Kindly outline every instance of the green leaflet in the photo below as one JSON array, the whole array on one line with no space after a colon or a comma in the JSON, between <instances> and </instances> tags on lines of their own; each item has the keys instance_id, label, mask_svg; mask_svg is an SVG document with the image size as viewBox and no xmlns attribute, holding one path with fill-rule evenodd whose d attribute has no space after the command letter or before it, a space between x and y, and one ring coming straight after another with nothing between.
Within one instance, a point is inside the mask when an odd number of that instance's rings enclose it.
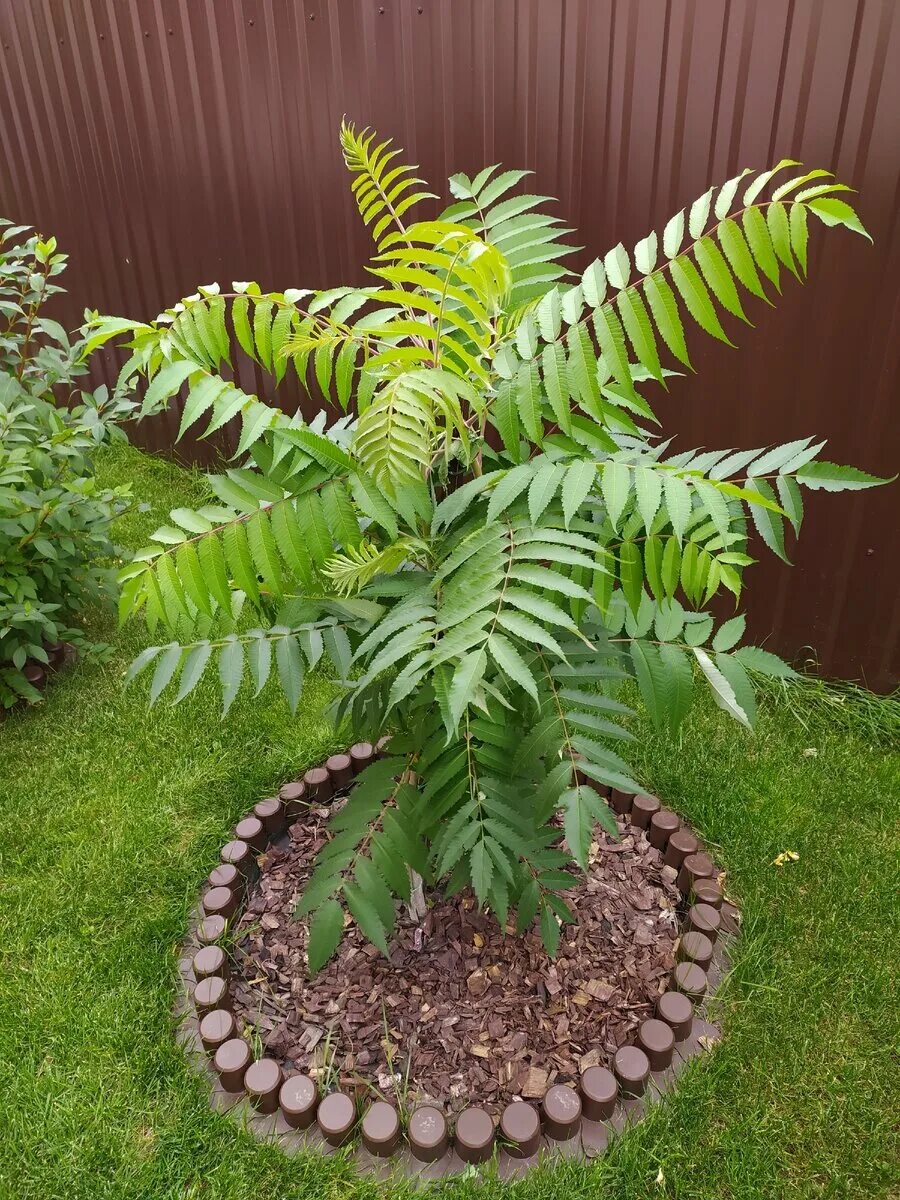
<instances>
[{"instance_id":1,"label":"green leaflet","mask_svg":"<svg viewBox=\"0 0 900 1200\"><path fill-rule=\"evenodd\" d=\"M623 244L620 243L606 254L603 264L606 276L611 286L616 289L622 289L627 287L631 269L629 257ZM591 278L592 285L591 290L599 294L599 290L596 286L596 278ZM585 292L586 299L591 303L589 295ZM593 307L597 307L600 303L599 299Z\"/></svg>"},{"instance_id":2,"label":"green leaflet","mask_svg":"<svg viewBox=\"0 0 900 1200\"><path fill-rule=\"evenodd\" d=\"M695 487L697 495L711 519L717 531L723 538L727 536L731 521L728 505L722 490L713 483L702 480L696 480Z\"/></svg>"},{"instance_id":3,"label":"green leaflet","mask_svg":"<svg viewBox=\"0 0 900 1200\"><path fill-rule=\"evenodd\" d=\"M796 477L798 481L811 490L839 491L844 490L859 490L881 485L890 481L897 476L888 479L871 475L851 466L843 466L823 461L807 463L796 471ZM754 485L759 487L759 481L754 481Z\"/></svg>"},{"instance_id":4,"label":"green leaflet","mask_svg":"<svg viewBox=\"0 0 900 1200\"><path fill-rule=\"evenodd\" d=\"M752 729L755 724L756 714L756 700L753 686L740 660L729 654L720 652L716 656L716 665L720 673L729 684L738 706L746 718L746 722Z\"/></svg>"},{"instance_id":5,"label":"green leaflet","mask_svg":"<svg viewBox=\"0 0 900 1200\"><path fill-rule=\"evenodd\" d=\"M226 613L230 610L232 593L229 585L223 548L217 537L207 537L200 540L198 555L203 573L203 582L208 588L211 595Z\"/></svg>"},{"instance_id":6,"label":"green leaflet","mask_svg":"<svg viewBox=\"0 0 900 1200\"><path fill-rule=\"evenodd\" d=\"M760 194L776 173L789 167L802 165L795 160L782 159L776 166L758 175L745 191L743 198L743 207L748 207L754 203Z\"/></svg>"},{"instance_id":7,"label":"green leaflet","mask_svg":"<svg viewBox=\"0 0 900 1200\"><path fill-rule=\"evenodd\" d=\"M618 528L620 519L628 501L632 484L632 470L622 462L612 461L603 465L601 479L601 491L610 521L614 529Z\"/></svg>"},{"instance_id":8,"label":"green leaflet","mask_svg":"<svg viewBox=\"0 0 900 1200\"><path fill-rule=\"evenodd\" d=\"M547 462L539 467L529 485L528 498L529 513L532 523L536 525L545 509L551 501L556 492L564 469L558 464Z\"/></svg>"},{"instance_id":9,"label":"green leaflet","mask_svg":"<svg viewBox=\"0 0 900 1200\"><path fill-rule=\"evenodd\" d=\"M662 599L657 608L654 624L657 639L662 642L672 642L681 635L684 625L685 615L681 604L674 598Z\"/></svg>"},{"instance_id":10,"label":"green leaflet","mask_svg":"<svg viewBox=\"0 0 900 1200\"><path fill-rule=\"evenodd\" d=\"M746 175L751 172L745 168L739 175L729 180L719 189L719 193L714 206L714 213L717 220L722 221L731 210L736 193L740 183Z\"/></svg>"},{"instance_id":11,"label":"green leaflet","mask_svg":"<svg viewBox=\"0 0 900 1200\"><path fill-rule=\"evenodd\" d=\"M565 351L559 342L545 347L542 358L543 378L548 400L556 422L560 429L565 433L571 432L571 416L569 404L569 394Z\"/></svg>"},{"instance_id":12,"label":"green leaflet","mask_svg":"<svg viewBox=\"0 0 900 1200\"><path fill-rule=\"evenodd\" d=\"M566 657L558 641L544 628L540 624L521 614L504 610L497 615L497 623L513 635L522 639L526 645L532 646L537 645L549 650L563 661Z\"/></svg>"},{"instance_id":13,"label":"green leaflet","mask_svg":"<svg viewBox=\"0 0 900 1200\"><path fill-rule=\"evenodd\" d=\"M224 547L227 564L235 583L253 603L259 604L260 598L257 576L251 555L244 522L227 525L224 532Z\"/></svg>"},{"instance_id":14,"label":"green leaflet","mask_svg":"<svg viewBox=\"0 0 900 1200\"><path fill-rule=\"evenodd\" d=\"M674 475L666 474L663 478L663 485L666 507L672 527L674 533L679 542L683 539L686 529L692 506L691 496L689 486L686 481Z\"/></svg>"},{"instance_id":15,"label":"green leaflet","mask_svg":"<svg viewBox=\"0 0 900 1200\"><path fill-rule=\"evenodd\" d=\"M695 247L695 255L704 279L709 288L726 310L743 320L747 321L728 265L718 247L710 236L700 240Z\"/></svg>"},{"instance_id":16,"label":"green leaflet","mask_svg":"<svg viewBox=\"0 0 900 1200\"><path fill-rule=\"evenodd\" d=\"M208 615L212 614L211 596L207 586L202 565L195 546L190 542L184 542L176 549L175 558L178 573L185 590L198 609Z\"/></svg>"},{"instance_id":17,"label":"green leaflet","mask_svg":"<svg viewBox=\"0 0 900 1200\"><path fill-rule=\"evenodd\" d=\"M386 930L369 898L356 886L345 882L343 890L347 905L354 919L365 937L387 957L389 956L389 948L386 935Z\"/></svg>"},{"instance_id":18,"label":"green leaflet","mask_svg":"<svg viewBox=\"0 0 900 1200\"><path fill-rule=\"evenodd\" d=\"M658 240L656 232L652 232L637 243L634 249L634 258L636 269L642 274L647 275L651 273L655 267L658 255Z\"/></svg>"},{"instance_id":19,"label":"green leaflet","mask_svg":"<svg viewBox=\"0 0 900 1200\"><path fill-rule=\"evenodd\" d=\"M209 375L204 375L189 391L182 415L176 440L180 440L188 429L215 404L216 400L226 392L230 392L229 384L217 376Z\"/></svg>"},{"instance_id":20,"label":"green leaflet","mask_svg":"<svg viewBox=\"0 0 900 1200\"><path fill-rule=\"evenodd\" d=\"M615 310L609 305L596 310L594 314L594 326L601 352L615 380L628 396L634 393L634 389L626 349L624 331Z\"/></svg>"},{"instance_id":21,"label":"green leaflet","mask_svg":"<svg viewBox=\"0 0 900 1200\"><path fill-rule=\"evenodd\" d=\"M644 284L644 293L654 320L662 337L672 354L684 364L690 366L683 330L676 301L670 287L661 275L652 275L647 277Z\"/></svg>"},{"instance_id":22,"label":"green leaflet","mask_svg":"<svg viewBox=\"0 0 900 1200\"><path fill-rule=\"evenodd\" d=\"M588 865L588 857L594 822L599 821L614 836L618 836L618 830L609 808L595 790L587 785L581 785L564 791L558 802L563 810L563 826L567 842L578 865L586 872Z\"/></svg>"},{"instance_id":23,"label":"green leaflet","mask_svg":"<svg viewBox=\"0 0 900 1200\"><path fill-rule=\"evenodd\" d=\"M484 674L487 663L486 653L483 647L467 654L460 662L454 672L449 694L450 713L455 725L458 724L466 707L472 702L476 690Z\"/></svg>"},{"instance_id":24,"label":"green leaflet","mask_svg":"<svg viewBox=\"0 0 900 1200\"><path fill-rule=\"evenodd\" d=\"M607 272L599 259L595 259L588 267L582 275L582 291L587 304L592 308L597 308L604 300L607 289ZM620 287L625 285L614 283L614 286ZM551 335L555 338L558 334Z\"/></svg>"},{"instance_id":25,"label":"green leaflet","mask_svg":"<svg viewBox=\"0 0 900 1200\"><path fill-rule=\"evenodd\" d=\"M586 412L590 413L600 400L600 391L596 376L596 361L589 335L583 326L575 324L570 331L567 340L569 353L568 360L569 386L571 394L576 397Z\"/></svg>"},{"instance_id":26,"label":"green leaflet","mask_svg":"<svg viewBox=\"0 0 900 1200\"><path fill-rule=\"evenodd\" d=\"M311 975L315 975L333 955L339 943L343 930L343 910L335 899L327 899L315 910L310 923L308 946L308 966Z\"/></svg>"},{"instance_id":27,"label":"green leaflet","mask_svg":"<svg viewBox=\"0 0 900 1200\"><path fill-rule=\"evenodd\" d=\"M554 287L549 290L537 306L536 313L541 336L545 342L554 342L559 335L561 328L561 304L559 290Z\"/></svg>"},{"instance_id":28,"label":"green leaflet","mask_svg":"<svg viewBox=\"0 0 900 1200\"><path fill-rule=\"evenodd\" d=\"M321 564L333 554L333 541L325 518L321 500L316 493L310 491L296 500L296 512L304 537L306 547L314 563Z\"/></svg>"},{"instance_id":29,"label":"green leaflet","mask_svg":"<svg viewBox=\"0 0 900 1200\"><path fill-rule=\"evenodd\" d=\"M171 681L181 662L182 650L179 645L172 643L166 647L160 648L154 648L154 653L161 651L161 657L158 658L151 685L149 696L150 704L153 705Z\"/></svg>"},{"instance_id":30,"label":"green leaflet","mask_svg":"<svg viewBox=\"0 0 900 1200\"><path fill-rule=\"evenodd\" d=\"M644 544L644 569L648 585L653 596L656 600L660 600L665 594L662 581L661 567L664 544L661 538L654 536L649 536Z\"/></svg>"},{"instance_id":31,"label":"green leaflet","mask_svg":"<svg viewBox=\"0 0 900 1200\"><path fill-rule=\"evenodd\" d=\"M744 667L763 675L773 678L795 679L799 677L793 669L772 653L755 646L743 646L734 652L734 656Z\"/></svg>"},{"instance_id":32,"label":"green leaflet","mask_svg":"<svg viewBox=\"0 0 900 1200\"><path fill-rule=\"evenodd\" d=\"M247 662L254 688L254 697L259 695L268 681L271 669L272 649L272 641L261 632L259 635L246 643Z\"/></svg>"},{"instance_id":33,"label":"green leaflet","mask_svg":"<svg viewBox=\"0 0 900 1200\"><path fill-rule=\"evenodd\" d=\"M357 546L363 538L351 499L343 483L334 480L322 487L321 498L325 521L336 546L345 548Z\"/></svg>"},{"instance_id":34,"label":"green leaflet","mask_svg":"<svg viewBox=\"0 0 900 1200\"><path fill-rule=\"evenodd\" d=\"M741 705L730 682L714 663L707 653L699 647L694 647L694 654L701 669L706 677L717 705L742 724L750 729L751 725L750 716Z\"/></svg>"},{"instance_id":35,"label":"green leaflet","mask_svg":"<svg viewBox=\"0 0 900 1200\"><path fill-rule=\"evenodd\" d=\"M777 257L793 274L798 275L792 252L789 219L787 209L783 204L775 202L769 205L766 215L767 225L773 248Z\"/></svg>"},{"instance_id":36,"label":"green leaflet","mask_svg":"<svg viewBox=\"0 0 900 1200\"><path fill-rule=\"evenodd\" d=\"M808 205L809 210L815 213L824 224L831 226L841 224L872 241L871 237L851 206L845 202L835 198L825 197L818 197L809 200Z\"/></svg>"},{"instance_id":37,"label":"green leaflet","mask_svg":"<svg viewBox=\"0 0 900 1200\"><path fill-rule=\"evenodd\" d=\"M534 677L516 647L501 633L493 631L488 642L488 649L500 669L515 683L524 689L537 704L538 694Z\"/></svg>"},{"instance_id":38,"label":"green leaflet","mask_svg":"<svg viewBox=\"0 0 900 1200\"><path fill-rule=\"evenodd\" d=\"M245 526L252 559L265 590L276 599L280 599L283 593L279 557L268 517L260 509L250 517Z\"/></svg>"},{"instance_id":39,"label":"green leaflet","mask_svg":"<svg viewBox=\"0 0 900 1200\"><path fill-rule=\"evenodd\" d=\"M259 300L255 303L253 315L253 331L256 350L256 356L261 364L268 370L272 370L272 348L271 323L274 306L273 302L265 300Z\"/></svg>"},{"instance_id":40,"label":"green leaflet","mask_svg":"<svg viewBox=\"0 0 900 1200\"><path fill-rule=\"evenodd\" d=\"M804 274L807 269L807 254L808 236L807 213L805 205L793 202L790 206L789 219L789 226L792 250Z\"/></svg>"},{"instance_id":41,"label":"green leaflet","mask_svg":"<svg viewBox=\"0 0 900 1200\"><path fill-rule=\"evenodd\" d=\"M302 690L305 672L304 665L297 639L290 635L286 634L277 640L275 649L276 663L280 682L292 713L296 711Z\"/></svg>"},{"instance_id":42,"label":"green leaflet","mask_svg":"<svg viewBox=\"0 0 900 1200\"><path fill-rule=\"evenodd\" d=\"M719 227L718 234L721 245L730 266L735 275L747 290L758 297L769 302L759 278L755 263L746 239L740 227L734 220L729 219L722 222Z\"/></svg>"},{"instance_id":43,"label":"green leaflet","mask_svg":"<svg viewBox=\"0 0 900 1200\"><path fill-rule=\"evenodd\" d=\"M357 470L352 485L354 500L363 513L378 523L393 540L399 536L397 521L391 506L376 486L373 480L364 472Z\"/></svg>"},{"instance_id":44,"label":"green leaflet","mask_svg":"<svg viewBox=\"0 0 900 1200\"><path fill-rule=\"evenodd\" d=\"M637 507L646 530L650 531L662 499L662 481L659 474L655 470L644 467L637 467L634 472L634 481Z\"/></svg>"},{"instance_id":45,"label":"green leaflet","mask_svg":"<svg viewBox=\"0 0 900 1200\"><path fill-rule=\"evenodd\" d=\"M547 952L551 959L555 959L558 949L561 935L559 920L546 900L541 906L539 924L542 941Z\"/></svg>"},{"instance_id":46,"label":"green leaflet","mask_svg":"<svg viewBox=\"0 0 900 1200\"><path fill-rule=\"evenodd\" d=\"M562 499L564 519L567 527L581 506L591 489L596 478L597 473L595 464L587 460L579 459L572 463L566 470L562 488Z\"/></svg>"},{"instance_id":47,"label":"green leaflet","mask_svg":"<svg viewBox=\"0 0 900 1200\"><path fill-rule=\"evenodd\" d=\"M536 354L538 342L538 332L536 323L531 314L526 314L518 324L515 336L517 352L522 359L531 360Z\"/></svg>"},{"instance_id":48,"label":"green leaflet","mask_svg":"<svg viewBox=\"0 0 900 1200\"><path fill-rule=\"evenodd\" d=\"M641 602L643 583L643 566L640 548L635 542L627 541L620 546L620 578L622 589L629 607L634 613L638 612Z\"/></svg>"},{"instance_id":49,"label":"green leaflet","mask_svg":"<svg viewBox=\"0 0 900 1200\"><path fill-rule=\"evenodd\" d=\"M790 192L795 190L811 180L815 179L830 178L834 177L830 171L819 169L814 169L781 185L772 192L772 197L773 201L777 201L781 199Z\"/></svg>"},{"instance_id":50,"label":"green leaflet","mask_svg":"<svg viewBox=\"0 0 900 1200\"><path fill-rule=\"evenodd\" d=\"M663 249L665 256L669 259L674 259L680 250L683 239L685 223L683 209L672 217L666 225L663 234Z\"/></svg>"},{"instance_id":51,"label":"green leaflet","mask_svg":"<svg viewBox=\"0 0 900 1200\"><path fill-rule=\"evenodd\" d=\"M517 377L516 398L519 416L523 427L533 442L540 444L543 430L541 415L540 390L540 380L537 365L533 362L525 362L520 366Z\"/></svg>"},{"instance_id":52,"label":"green leaflet","mask_svg":"<svg viewBox=\"0 0 900 1200\"><path fill-rule=\"evenodd\" d=\"M346 472L353 470L353 463L350 457L339 445L307 428L283 430L282 435L293 443L306 451L311 457L330 470L336 469Z\"/></svg>"},{"instance_id":53,"label":"green leaflet","mask_svg":"<svg viewBox=\"0 0 900 1200\"><path fill-rule=\"evenodd\" d=\"M159 370L148 387L142 405L142 415L155 412L178 391L187 378L198 370L198 363L179 361L166 364Z\"/></svg>"},{"instance_id":54,"label":"green leaflet","mask_svg":"<svg viewBox=\"0 0 900 1200\"><path fill-rule=\"evenodd\" d=\"M284 562L290 572L307 588L312 587L313 577L313 563L303 531L301 527L293 501L284 501L273 506L269 511L272 529L276 544Z\"/></svg>"},{"instance_id":55,"label":"green leaflet","mask_svg":"<svg viewBox=\"0 0 900 1200\"><path fill-rule=\"evenodd\" d=\"M509 579L524 581L537 588L555 592L590 603L591 595L580 583L553 569L532 563L524 563L517 561L515 566L509 572Z\"/></svg>"},{"instance_id":56,"label":"green leaflet","mask_svg":"<svg viewBox=\"0 0 900 1200\"><path fill-rule=\"evenodd\" d=\"M799 536L803 515L803 502L800 488L795 478L788 475L779 475L776 480L779 501L793 527L796 536Z\"/></svg>"},{"instance_id":57,"label":"green leaflet","mask_svg":"<svg viewBox=\"0 0 900 1200\"><path fill-rule=\"evenodd\" d=\"M711 188L692 204L689 215L688 225L690 237L695 241L700 238L706 227L714 188Z\"/></svg>"},{"instance_id":58,"label":"green leaflet","mask_svg":"<svg viewBox=\"0 0 900 1200\"><path fill-rule=\"evenodd\" d=\"M680 576L681 560L681 544L675 536L666 539L663 550L661 569L661 580L664 593L668 596L673 596L677 588Z\"/></svg>"},{"instance_id":59,"label":"green leaflet","mask_svg":"<svg viewBox=\"0 0 900 1200\"><path fill-rule=\"evenodd\" d=\"M369 859L362 855L356 857L355 877L361 893L375 912L382 926L387 930L392 929L396 915L392 896L382 877Z\"/></svg>"},{"instance_id":60,"label":"green leaflet","mask_svg":"<svg viewBox=\"0 0 900 1200\"><path fill-rule=\"evenodd\" d=\"M652 324L644 302L638 289L634 288L621 293L616 299L624 327L632 346L637 361L659 382L666 386L657 350Z\"/></svg>"},{"instance_id":61,"label":"green leaflet","mask_svg":"<svg viewBox=\"0 0 900 1200\"><path fill-rule=\"evenodd\" d=\"M514 461L518 462L520 458L520 423L514 388L510 380L502 380L491 410L491 418L501 437L504 448Z\"/></svg>"},{"instance_id":62,"label":"green leaflet","mask_svg":"<svg viewBox=\"0 0 900 1200\"><path fill-rule=\"evenodd\" d=\"M566 722L569 727L610 738L626 741L633 740L634 735L613 721L593 713L589 713L573 710L566 713Z\"/></svg>"},{"instance_id":63,"label":"green leaflet","mask_svg":"<svg viewBox=\"0 0 900 1200\"><path fill-rule=\"evenodd\" d=\"M750 503L749 507L753 523L766 545L783 561L789 562L785 548L784 522L780 514L759 504ZM766 481L747 476L748 490L756 490L765 499L775 503L775 493Z\"/></svg>"},{"instance_id":64,"label":"green leaflet","mask_svg":"<svg viewBox=\"0 0 900 1200\"><path fill-rule=\"evenodd\" d=\"M223 706L223 717L227 713L236 696L242 681L244 669L244 652L243 645L237 638L227 638L219 653L219 674L222 692Z\"/></svg>"},{"instance_id":65,"label":"green leaflet","mask_svg":"<svg viewBox=\"0 0 900 1200\"><path fill-rule=\"evenodd\" d=\"M693 681L693 674L687 654L678 647L670 644L664 644L657 649L666 681L666 706L665 713L671 733L677 732L690 707Z\"/></svg>"},{"instance_id":66,"label":"green leaflet","mask_svg":"<svg viewBox=\"0 0 900 1200\"><path fill-rule=\"evenodd\" d=\"M713 639L712 646L716 652L731 650L743 636L745 630L746 620L745 615L741 614L724 623L719 629Z\"/></svg>"},{"instance_id":67,"label":"green leaflet","mask_svg":"<svg viewBox=\"0 0 900 1200\"><path fill-rule=\"evenodd\" d=\"M504 593L504 601L530 616L535 617L545 625L554 628L565 628L575 632L577 627L566 612L547 598L514 586L509 586Z\"/></svg>"},{"instance_id":68,"label":"green leaflet","mask_svg":"<svg viewBox=\"0 0 900 1200\"><path fill-rule=\"evenodd\" d=\"M780 291L778 264L765 219L759 210L751 208L743 214L743 229L748 245L756 264L776 287Z\"/></svg>"},{"instance_id":69,"label":"green leaflet","mask_svg":"<svg viewBox=\"0 0 900 1200\"><path fill-rule=\"evenodd\" d=\"M672 277L690 314L701 327L713 336L729 345L733 345L722 328L710 299L706 286L693 263L687 257L673 260L671 269Z\"/></svg>"},{"instance_id":70,"label":"green leaflet","mask_svg":"<svg viewBox=\"0 0 900 1200\"><path fill-rule=\"evenodd\" d=\"M199 683L213 652L211 646L207 641L193 647L185 656L180 678L179 687L174 703L178 703L193 691Z\"/></svg>"},{"instance_id":71,"label":"green leaflet","mask_svg":"<svg viewBox=\"0 0 900 1200\"><path fill-rule=\"evenodd\" d=\"M493 873L493 863L484 841L478 841L472 849L470 857L470 876L473 888L480 905L485 903L490 890Z\"/></svg>"},{"instance_id":72,"label":"green leaflet","mask_svg":"<svg viewBox=\"0 0 900 1200\"><path fill-rule=\"evenodd\" d=\"M503 476L491 493L487 511L487 522L493 522L502 514L529 485L534 477L534 468L531 462L515 467Z\"/></svg>"}]
</instances>

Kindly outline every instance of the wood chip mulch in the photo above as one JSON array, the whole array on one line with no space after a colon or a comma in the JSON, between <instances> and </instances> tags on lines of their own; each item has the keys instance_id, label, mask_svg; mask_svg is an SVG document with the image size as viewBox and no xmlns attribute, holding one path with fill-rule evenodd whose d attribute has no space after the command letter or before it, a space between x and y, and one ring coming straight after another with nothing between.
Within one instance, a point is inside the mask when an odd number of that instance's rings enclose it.
<instances>
[{"instance_id":1,"label":"wood chip mulch","mask_svg":"<svg viewBox=\"0 0 900 1200\"><path fill-rule=\"evenodd\" d=\"M261 875L237 928L231 989L236 1014L286 1070L302 1070L357 1091L435 1100L454 1112L469 1102L480 1103L496 1114L512 1097L540 1098L551 1084L575 1080L589 1065L608 1065L618 1047L632 1039L639 1023L649 1015L673 968L678 935L676 874L642 835L622 825L624 836L617 843L598 830L586 879L565 895L579 922L565 928L556 962L548 959L536 930L521 937L499 928L493 916L480 914L469 892L448 901L436 896L421 928L400 914L390 962L366 942L354 924L349 926L336 958L310 982L305 971L306 925L291 916L325 835L328 809L312 810L260 858Z\"/></svg>"}]
</instances>

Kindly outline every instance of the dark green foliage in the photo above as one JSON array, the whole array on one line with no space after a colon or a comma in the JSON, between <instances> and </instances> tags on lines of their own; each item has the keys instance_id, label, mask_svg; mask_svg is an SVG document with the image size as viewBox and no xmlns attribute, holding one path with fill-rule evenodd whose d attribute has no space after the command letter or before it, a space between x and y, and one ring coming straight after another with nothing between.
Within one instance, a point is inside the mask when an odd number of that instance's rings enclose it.
<instances>
[{"instance_id":1,"label":"dark green foliage","mask_svg":"<svg viewBox=\"0 0 900 1200\"><path fill-rule=\"evenodd\" d=\"M85 639L75 620L88 603L115 595L115 572L109 532L112 519L126 504L131 491L125 486L109 489L95 484L92 459L94 452L134 410L123 388L111 397L105 387L92 394L76 391L75 380L85 372L89 345L84 337L71 338L59 324L43 315L46 302L63 289L51 281L65 269L67 255L57 252L55 239L41 238L5 220L0 221L0 553L0 709L41 697L22 671L29 662L47 663L46 645L65 640L76 641L84 652L100 653L105 647Z\"/></svg>"}]
</instances>

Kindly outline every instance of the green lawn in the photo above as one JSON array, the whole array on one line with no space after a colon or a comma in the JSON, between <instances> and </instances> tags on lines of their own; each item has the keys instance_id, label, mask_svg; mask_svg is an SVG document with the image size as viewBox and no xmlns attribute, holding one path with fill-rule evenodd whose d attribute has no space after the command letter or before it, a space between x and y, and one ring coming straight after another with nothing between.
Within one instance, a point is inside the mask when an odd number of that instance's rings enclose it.
<instances>
[{"instance_id":1,"label":"green lawn","mask_svg":"<svg viewBox=\"0 0 900 1200\"><path fill-rule=\"evenodd\" d=\"M320 712L329 692L324 679L311 687L303 714L294 720L280 700L261 707L241 696L223 723L210 686L175 709L162 705L148 715L143 691L121 692L122 668L142 642L139 629L118 638L118 651L108 664L77 667L56 683L41 708L0 724L0 1197L33 1200L219 1200L406 1195L357 1178L346 1159L287 1158L257 1145L208 1109L203 1086L189 1073L172 1037L175 955L190 906L232 823L252 802L338 744ZM898 1188L897 853L897 703L810 685L788 703L773 695L762 702L758 732L751 738L709 705L698 707L677 744L640 729L644 782L690 818L720 854L743 905L745 925L725 1003L726 1040L713 1056L689 1069L675 1095L598 1163L539 1170L514 1187L461 1181L445 1187L448 1195L657 1198L879 1197ZM102 473L110 479L135 477L137 494L151 506L121 520L119 539L136 546L177 503L189 502L195 483L179 468L119 449L105 457ZM797 850L800 861L780 869L771 862L784 849Z\"/></svg>"}]
</instances>

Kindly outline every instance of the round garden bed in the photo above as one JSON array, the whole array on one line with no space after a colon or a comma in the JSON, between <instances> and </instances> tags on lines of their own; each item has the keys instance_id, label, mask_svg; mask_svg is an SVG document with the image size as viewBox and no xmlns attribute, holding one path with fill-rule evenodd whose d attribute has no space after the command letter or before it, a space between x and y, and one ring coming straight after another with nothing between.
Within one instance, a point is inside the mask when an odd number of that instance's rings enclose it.
<instances>
[{"instance_id":1,"label":"round garden bed","mask_svg":"<svg viewBox=\"0 0 900 1200\"><path fill-rule=\"evenodd\" d=\"M544 1150L593 1155L604 1150L610 1136L671 1086L687 1059L710 1048L719 1030L705 1018L708 999L724 969L728 941L737 930L737 912L723 894L721 874L692 832L654 797L610 794L622 834L618 841L597 830L587 875L566 895L578 922L565 928L556 961L550 961L536 932L519 936L478 911L473 896L429 897L429 911L421 925L401 916L388 961L353 926L334 960L311 981L306 972L306 924L292 916L322 842L331 806L342 803L355 775L378 751L361 743L263 800L238 823L209 877L181 965L186 988L180 1034L211 1083L214 1106L234 1112L257 1136L278 1139L286 1151L310 1144L328 1152L359 1137L359 1161L370 1169L404 1168L436 1176L499 1156L502 1173L519 1172Z\"/></svg>"}]
</instances>

